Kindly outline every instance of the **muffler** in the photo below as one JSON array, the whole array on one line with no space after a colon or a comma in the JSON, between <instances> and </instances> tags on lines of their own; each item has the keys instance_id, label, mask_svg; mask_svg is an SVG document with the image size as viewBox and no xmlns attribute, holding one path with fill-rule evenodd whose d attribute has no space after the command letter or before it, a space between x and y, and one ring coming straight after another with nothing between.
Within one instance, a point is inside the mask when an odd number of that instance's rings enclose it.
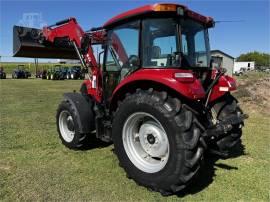
<instances>
[{"instance_id":1,"label":"muffler","mask_svg":"<svg viewBox=\"0 0 270 202\"><path fill-rule=\"evenodd\" d=\"M74 47L67 38L62 38L56 39L54 43L49 42L45 41L42 32L42 30L33 28L22 27L18 26L14 26L13 31L13 57L22 57L41 58L64 59L79 59L74 49Z\"/></svg>"}]
</instances>

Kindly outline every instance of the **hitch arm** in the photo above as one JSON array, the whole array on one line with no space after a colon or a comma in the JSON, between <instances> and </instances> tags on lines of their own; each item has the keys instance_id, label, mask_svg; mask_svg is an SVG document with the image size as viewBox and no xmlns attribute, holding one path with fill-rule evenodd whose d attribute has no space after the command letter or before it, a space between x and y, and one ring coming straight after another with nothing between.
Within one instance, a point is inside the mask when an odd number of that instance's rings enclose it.
<instances>
[{"instance_id":1,"label":"hitch arm","mask_svg":"<svg viewBox=\"0 0 270 202\"><path fill-rule=\"evenodd\" d=\"M232 130L234 124L235 125L243 123L244 119L248 119L248 115L246 114L242 114L240 115L235 115L228 117L227 118L227 119L223 121L218 123L212 127L207 129L203 134L203 138L204 137L206 141L209 141L211 139L216 141L228 135L227 133Z\"/></svg>"}]
</instances>

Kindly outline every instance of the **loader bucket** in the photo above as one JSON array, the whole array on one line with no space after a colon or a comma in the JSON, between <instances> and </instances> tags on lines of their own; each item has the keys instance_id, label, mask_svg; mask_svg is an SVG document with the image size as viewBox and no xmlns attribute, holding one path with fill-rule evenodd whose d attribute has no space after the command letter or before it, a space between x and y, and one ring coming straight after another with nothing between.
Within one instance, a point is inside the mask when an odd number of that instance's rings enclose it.
<instances>
[{"instance_id":1,"label":"loader bucket","mask_svg":"<svg viewBox=\"0 0 270 202\"><path fill-rule=\"evenodd\" d=\"M62 39L57 42L53 43L47 42L42 40L42 30L33 28L22 27L18 26L14 26L13 31L13 56L16 57L22 57L41 58L74 59L78 59L77 55L73 47L66 41L62 40Z\"/></svg>"}]
</instances>

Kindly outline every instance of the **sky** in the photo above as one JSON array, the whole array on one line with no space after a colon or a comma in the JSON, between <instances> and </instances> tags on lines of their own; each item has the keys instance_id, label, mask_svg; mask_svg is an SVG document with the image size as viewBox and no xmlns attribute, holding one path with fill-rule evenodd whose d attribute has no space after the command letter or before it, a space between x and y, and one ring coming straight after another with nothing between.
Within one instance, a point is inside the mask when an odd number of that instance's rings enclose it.
<instances>
[{"instance_id":1,"label":"sky","mask_svg":"<svg viewBox=\"0 0 270 202\"><path fill-rule=\"evenodd\" d=\"M270 52L270 0L229 0L225 1L215 0L197 0L175 1L171 0L170 2L183 4L187 6L192 10L204 15L213 17L215 21L237 21L235 22L224 22L216 23L216 27L209 29L210 39L211 50L218 49L234 57L238 57L240 54L252 51ZM97 1L83 0L79 1L73 0L60 0L56 1L50 0L22 1L6 0L0 0L0 54L2 57L2 61L19 61L24 59L16 59L12 58L12 50L13 46L12 41L12 29L14 25L24 25L23 16L28 13L37 13L42 16L41 20L33 26L38 26L49 25L71 16L76 17L83 29L88 30L93 27L99 27L112 17L122 12L141 6L154 3L159 1L140 1L128 0L124 1L102 0ZM167 2L165 0L161 2Z\"/></svg>"}]
</instances>

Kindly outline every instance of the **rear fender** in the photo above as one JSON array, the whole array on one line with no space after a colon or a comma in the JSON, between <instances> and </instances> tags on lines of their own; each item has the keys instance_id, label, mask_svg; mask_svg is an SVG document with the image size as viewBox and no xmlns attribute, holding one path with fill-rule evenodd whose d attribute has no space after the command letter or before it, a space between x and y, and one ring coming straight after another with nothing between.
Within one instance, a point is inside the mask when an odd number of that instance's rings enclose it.
<instances>
[{"instance_id":1,"label":"rear fender","mask_svg":"<svg viewBox=\"0 0 270 202\"><path fill-rule=\"evenodd\" d=\"M212 102L229 92L236 90L236 80L233 78L227 75L222 75L224 76L221 76L216 85L213 87L212 92L210 97L209 102Z\"/></svg>"},{"instance_id":2,"label":"rear fender","mask_svg":"<svg viewBox=\"0 0 270 202\"><path fill-rule=\"evenodd\" d=\"M88 133L92 132L95 128L95 121L93 109L93 101L92 101L81 94L79 93L65 93L64 96L64 100L70 102L77 115L75 118L78 124L80 133Z\"/></svg>"},{"instance_id":3,"label":"rear fender","mask_svg":"<svg viewBox=\"0 0 270 202\"><path fill-rule=\"evenodd\" d=\"M204 99L205 95L205 92L201 84L201 82L194 77L192 80L186 81L180 81L175 78L175 73L193 73L189 70L171 69L141 69L126 77L126 78L121 81L114 91L111 98L110 104L111 108L117 100L121 98L122 95L128 92L130 86L137 82L151 82L159 84L165 86L170 89L178 93L182 96L188 99L193 101L197 100Z\"/></svg>"}]
</instances>

